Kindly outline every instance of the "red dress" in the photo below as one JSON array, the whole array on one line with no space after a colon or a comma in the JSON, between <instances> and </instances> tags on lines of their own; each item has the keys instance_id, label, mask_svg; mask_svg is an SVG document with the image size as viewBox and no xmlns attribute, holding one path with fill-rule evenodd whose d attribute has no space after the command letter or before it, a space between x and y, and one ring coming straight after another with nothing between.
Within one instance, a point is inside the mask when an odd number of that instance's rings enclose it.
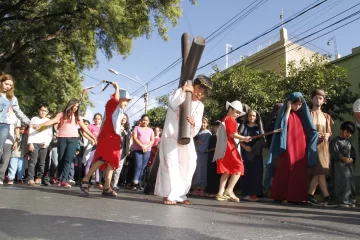
<instances>
[{"instance_id":1,"label":"red dress","mask_svg":"<svg viewBox=\"0 0 360 240\"><path fill-rule=\"evenodd\" d=\"M307 191L308 191L307 174L307 166L306 135L298 112L291 111L289 117L288 121L287 144L287 151L283 152L276 160L276 167L275 167L271 193L271 198L277 200L286 200L294 202L301 202L306 201L308 196Z\"/></svg>"},{"instance_id":2,"label":"red dress","mask_svg":"<svg viewBox=\"0 0 360 240\"><path fill-rule=\"evenodd\" d=\"M217 173L220 174L226 173L227 174L236 174L241 173L241 175L244 175L244 167L243 162L239 153L237 149L236 144L234 140L234 138L228 137L224 158L217 161ZM234 133L237 133L237 124L234 118L229 116L225 116L223 120L225 123L225 125L227 136L229 136Z\"/></svg>"},{"instance_id":3,"label":"red dress","mask_svg":"<svg viewBox=\"0 0 360 240\"><path fill-rule=\"evenodd\" d=\"M100 169L105 172L108 164L114 168L112 169L118 169L121 153L120 154L121 146L121 136L117 135L114 129L112 121L112 115L115 110L118 106L119 102L112 97L107 103L105 109L105 115L103 121L102 127L99 134L97 139L98 141L96 148L95 156L94 161L101 160L107 163L102 165Z\"/></svg>"}]
</instances>

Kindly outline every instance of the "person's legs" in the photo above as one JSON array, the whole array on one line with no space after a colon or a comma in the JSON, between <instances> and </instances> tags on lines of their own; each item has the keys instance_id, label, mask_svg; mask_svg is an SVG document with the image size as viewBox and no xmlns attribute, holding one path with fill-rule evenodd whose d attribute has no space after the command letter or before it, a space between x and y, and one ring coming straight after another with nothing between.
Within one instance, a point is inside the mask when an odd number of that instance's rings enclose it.
<instances>
[{"instance_id":1,"label":"person's legs","mask_svg":"<svg viewBox=\"0 0 360 240\"><path fill-rule=\"evenodd\" d=\"M0 123L0 160L2 156L3 155L5 143L9 133L10 125L8 124Z\"/></svg>"},{"instance_id":2,"label":"person's legs","mask_svg":"<svg viewBox=\"0 0 360 240\"><path fill-rule=\"evenodd\" d=\"M139 182L142 184L144 181L144 171L149 161L151 152L145 152L143 153L142 164L139 178Z\"/></svg>"},{"instance_id":3,"label":"person's legs","mask_svg":"<svg viewBox=\"0 0 360 240\"><path fill-rule=\"evenodd\" d=\"M43 180L45 177L45 165L47 153L48 148L39 148L38 152L39 154L38 169L36 179Z\"/></svg>"},{"instance_id":4,"label":"person's legs","mask_svg":"<svg viewBox=\"0 0 360 240\"><path fill-rule=\"evenodd\" d=\"M228 178L229 178L229 174L224 174L226 173L222 174L221 178L220 179L219 191L218 193L219 195L223 195L223 193L224 193Z\"/></svg>"},{"instance_id":5,"label":"person's legs","mask_svg":"<svg viewBox=\"0 0 360 240\"><path fill-rule=\"evenodd\" d=\"M114 171L113 176L113 184L114 188L118 186L118 184L121 173L124 163L126 159L126 157L124 157L124 158L120 160L119 167Z\"/></svg>"},{"instance_id":6,"label":"person's legs","mask_svg":"<svg viewBox=\"0 0 360 240\"><path fill-rule=\"evenodd\" d=\"M21 157L18 157L17 160L18 160L17 167L17 179L18 181L22 181L22 179L24 174L25 166L25 159Z\"/></svg>"},{"instance_id":7,"label":"person's legs","mask_svg":"<svg viewBox=\"0 0 360 240\"><path fill-rule=\"evenodd\" d=\"M11 157L10 160L8 173L8 177L9 181L13 181L15 179L15 175L18 167L18 159L20 158L15 157Z\"/></svg>"},{"instance_id":8,"label":"person's legs","mask_svg":"<svg viewBox=\"0 0 360 240\"><path fill-rule=\"evenodd\" d=\"M60 181L63 182L67 182L69 178L69 174L72 162L73 163L74 158L78 143L78 139L76 138L67 138L66 141L66 149L64 153L63 161L63 165L62 170L60 174Z\"/></svg>"},{"instance_id":9,"label":"person's legs","mask_svg":"<svg viewBox=\"0 0 360 240\"><path fill-rule=\"evenodd\" d=\"M92 164L92 165L88 172L82 180L84 182L89 182L90 177L92 176L94 172L100 168L104 163L104 161L99 160Z\"/></svg>"},{"instance_id":10,"label":"person's legs","mask_svg":"<svg viewBox=\"0 0 360 240\"><path fill-rule=\"evenodd\" d=\"M135 162L134 175L133 182L135 185L139 183L140 179L142 166L143 160L143 154L145 154L141 151L134 151L135 158Z\"/></svg>"}]
</instances>

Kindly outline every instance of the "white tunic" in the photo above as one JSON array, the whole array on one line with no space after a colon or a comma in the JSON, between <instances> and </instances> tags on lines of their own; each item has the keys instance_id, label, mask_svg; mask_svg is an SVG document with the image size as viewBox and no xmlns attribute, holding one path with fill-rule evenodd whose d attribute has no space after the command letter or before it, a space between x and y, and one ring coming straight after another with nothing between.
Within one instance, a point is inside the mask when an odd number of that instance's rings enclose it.
<instances>
[{"instance_id":1,"label":"white tunic","mask_svg":"<svg viewBox=\"0 0 360 240\"><path fill-rule=\"evenodd\" d=\"M160 142L159 153L160 161L155 188L154 194L162 197L166 197L171 201L175 201L182 202L187 199L186 195L190 190L192 178L196 168L196 164L197 156L193 138L199 131L201 127L204 109L204 105L199 101L192 101L191 106L191 116L193 116L195 120L195 127L191 129L191 140L189 144L185 145L181 145L177 144L179 119L179 106L185 101L185 94L183 93L181 87L169 95L169 105L164 126L162 137Z\"/></svg>"}]
</instances>

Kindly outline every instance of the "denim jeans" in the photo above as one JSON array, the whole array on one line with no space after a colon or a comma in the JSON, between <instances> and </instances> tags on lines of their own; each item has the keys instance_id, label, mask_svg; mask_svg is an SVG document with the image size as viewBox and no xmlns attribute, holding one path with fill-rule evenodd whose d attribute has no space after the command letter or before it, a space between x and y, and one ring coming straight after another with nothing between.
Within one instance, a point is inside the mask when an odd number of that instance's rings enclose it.
<instances>
[{"instance_id":1,"label":"denim jeans","mask_svg":"<svg viewBox=\"0 0 360 240\"><path fill-rule=\"evenodd\" d=\"M25 161L23 157L11 157L9 166L8 175L9 180L11 180L11 181L15 179L15 175L17 174L17 180L22 180L25 168Z\"/></svg>"},{"instance_id":2,"label":"denim jeans","mask_svg":"<svg viewBox=\"0 0 360 240\"><path fill-rule=\"evenodd\" d=\"M144 152L140 150L136 150L138 151L134 151L135 159L134 179L133 182L136 184L143 181L144 179L143 173L145 168L147 165L150 158L151 151Z\"/></svg>"},{"instance_id":3,"label":"denim jeans","mask_svg":"<svg viewBox=\"0 0 360 240\"><path fill-rule=\"evenodd\" d=\"M65 137L58 137L58 159L59 163L58 168L58 172L59 178L61 182L66 182L69 180L69 176L71 168L71 164L73 164L76 151L78 143L78 138L72 137L71 138Z\"/></svg>"},{"instance_id":4,"label":"denim jeans","mask_svg":"<svg viewBox=\"0 0 360 240\"><path fill-rule=\"evenodd\" d=\"M1 159L4 149L6 139L7 139L9 132L10 125L8 124L0 123L0 159Z\"/></svg>"}]
</instances>

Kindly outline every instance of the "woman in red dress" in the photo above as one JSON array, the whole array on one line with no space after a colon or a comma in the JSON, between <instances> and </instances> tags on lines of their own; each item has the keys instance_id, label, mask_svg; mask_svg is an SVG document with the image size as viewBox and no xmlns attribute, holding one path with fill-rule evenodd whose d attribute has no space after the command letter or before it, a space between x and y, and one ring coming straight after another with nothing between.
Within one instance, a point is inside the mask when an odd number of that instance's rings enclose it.
<instances>
[{"instance_id":1,"label":"woman in red dress","mask_svg":"<svg viewBox=\"0 0 360 240\"><path fill-rule=\"evenodd\" d=\"M104 189L101 195L108 196L116 196L117 194L111 189L110 185L113 173L114 170L118 168L121 154L120 152L121 146L121 124L124 114L124 110L130 100L131 100L129 94L123 89L119 89L118 83L114 82L113 85L115 89L115 92L111 99L107 102L104 117L99 135L98 134L96 150L93 164L86 176L82 180L80 186L81 189L84 193L89 194L89 180L93 173L99 168L103 171L106 171L106 175Z\"/></svg>"},{"instance_id":2,"label":"woman in red dress","mask_svg":"<svg viewBox=\"0 0 360 240\"><path fill-rule=\"evenodd\" d=\"M278 115L277 121L274 128L284 128L281 134L274 135L269 153L268 164L273 163L275 167L271 193L271 198L275 200L286 200L289 202L295 202L299 203L306 202L308 198L307 190L308 186L307 177L307 167L315 167L317 159L317 147L316 149L318 135L312 121L308 108L304 99L301 94L297 92L290 95L283 106Z\"/></svg>"},{"instance_id":3,"label":"woman in red dress","mask_svg":"<svg viewBox=\"0 0 360 240\"><path fill-rule=\"evenodd\" d=\"M238 202L240 201L238 197L237 198L233 191L235 185L239 179L242 174L243 176L245 171L244 168L243 163L235 142L235 138L243 141L248 142L251 140L250 137L243 137L237 133L237 124L235 119L245 114L242 109L242 105L240 101L235 101L231 103L227 102L226 104L227 114L222 120L222 124L226 126L225 127L227 139L226 143L218 138L215 155L216 159L218 149L221 144L226 144L225 152L222 158L217 160L217 173L222 175L220 179L220 184L218 193L215 198L220 201L227 200ZM225 189L227 182L228 182L227 188Z\"/></svg>"}]
</instances>

